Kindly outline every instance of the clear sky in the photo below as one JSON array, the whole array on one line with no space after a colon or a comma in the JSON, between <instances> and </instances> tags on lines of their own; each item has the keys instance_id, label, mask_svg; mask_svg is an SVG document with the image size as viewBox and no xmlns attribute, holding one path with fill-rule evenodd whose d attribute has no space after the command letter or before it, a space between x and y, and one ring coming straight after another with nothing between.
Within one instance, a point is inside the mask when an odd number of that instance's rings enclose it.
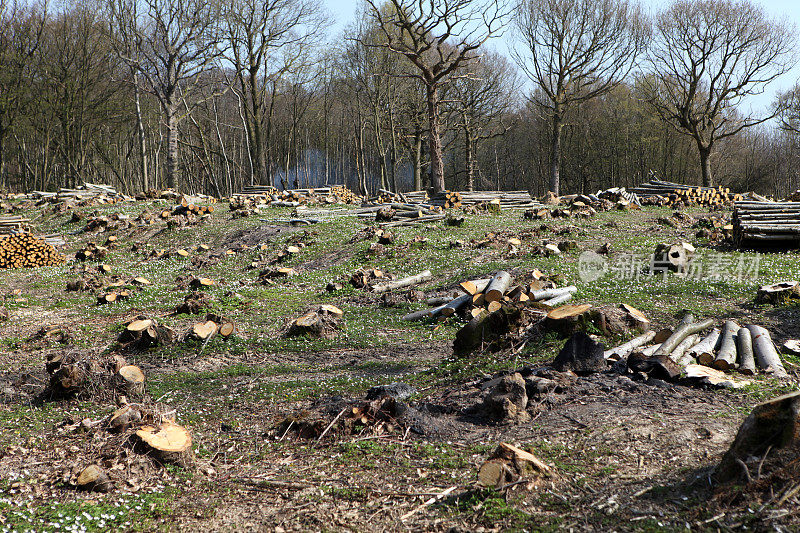
<instances>
[{"instance_id":1,"label":"clear sky","mask_svg":"<svg viewBox=\"0 0 800 533\"><path fill-rule=\"evenodd\" d=\"M800 41L800 0L751 0L763 6L770 15L796 26ZM767 86L765 93L751 99L750 103L755 109L767 107L771 104L778 92L791 88L800 78L800 64L791 71ZM335 23L331 30L335 33L343 29L353 18L360 3L360 0L323 0L334 18ZM655 12L668 3L658 0L641 0L645 8ZM493 45L502 53L506 48L506 42L497 42ZM501 41L507 40L509 36L505 36Z\"/></svg>"}]
</instances>

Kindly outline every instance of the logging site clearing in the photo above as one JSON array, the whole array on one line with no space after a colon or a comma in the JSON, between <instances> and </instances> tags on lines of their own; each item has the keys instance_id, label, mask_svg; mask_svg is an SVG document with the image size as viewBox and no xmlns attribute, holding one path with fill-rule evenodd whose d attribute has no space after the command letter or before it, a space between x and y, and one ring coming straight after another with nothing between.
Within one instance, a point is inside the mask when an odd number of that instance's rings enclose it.
<instances>
[{"instance_id":1,"label":"logging site clearing","mask_svg":"<svg viewBox=\"0 0 800 533\"><path fill-rule=\"evenodd\" d=\"M800 286L795 202L653 181L637 189L611 189L590 195L532 197L526 192L390 193L362 199L343 187L286 191L252 187L226 200L159 190L129 198L106 186L88 184L75 190L0 197L0 531L535 531L797 531L800 526Z\"/></svg>"}]
</instances>

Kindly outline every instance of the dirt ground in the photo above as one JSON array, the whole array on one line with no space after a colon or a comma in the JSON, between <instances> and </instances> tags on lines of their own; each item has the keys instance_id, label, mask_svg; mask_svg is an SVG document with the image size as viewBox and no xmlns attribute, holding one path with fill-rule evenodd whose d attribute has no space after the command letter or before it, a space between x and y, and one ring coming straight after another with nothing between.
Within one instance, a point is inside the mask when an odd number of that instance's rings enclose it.
<instances>
[{"instance_id":1,"label":"dirt ground","mask_svg":"<svg viewBox=\"0 0 800 533\"><path fill-rule=\"evenodd\" d=\"M96 306L92 294L65 293L64 282L75 275L75 264L53 270L0 273L2 304L10 309L10 320L0 326L0 530L179 531L683 531L800 531L800 501L797 496L782 498L800 479L781 479L768 488L714 486L712 473L746 415L760 401L797 389L799 360L787 357L788 381L759 377L752 386L736 390L650 379L612 369L584 376L555 372L548 365L564 341L548 338L522 352L509 351L454 357L452 336L463 323L411 326L397 319L407 308L380 308L378 296L349 289L341 295L326 295L325 282L345 278L355 265L384 265L388 272L417 271L421 257L430 257L439 280L467 279L476 270L492 271L508 260L504 250L475 249L470 264L447 242L509 227L507 220L486 220L456 236L453 229L430 229L428 247L417 251L406 233L407 248L374 259L358 237L358 222L321 224L301 237L311 251L290 263L301 275L283 285L263 287L245 265L271 255L304 230L255 221L230 221L224 208L217 211L217 225L206 225L191 237L211 245L201 262L152 261L121 248L109 260L122 277L144 271L155 285L114 306ZM77 397L54 399L42 394L50 381L43 362L55 353L99 361L118 354L146 372L148 393L141 405L154 412L170 413L193 434L194 461L189 467L166 466L137 449L128 433L109 433L100 422L116 408L117 397L100 384ZM752 303L753 284L723 287L655 285L631 289L624 283L585 289L580 298L590 302L631 301L647 312L655 326L674 326L684 308L706 316L755 319L771 328L777 341L800 336L798 308L755 308ZM123 324L141 314L158 318L181 332L199 318L171 313L187 291L176 289L176 277L205 274L220 280L214 311L234 316L240 329L235 340L200 345L183 342L144 351L125 351L114 342ZM692 237L692 228L665 228L653 222L662 210L628 214L633 223L621 228L619 214L603 215L566 231L585 250L609 241L615 250L649 249L654 241ZM476 469L500 442L516 443L553 467L553 477L496 490L478 487ZM559 386L529 397L525 423L505 423L487 413L483 403L498 377L514 372L551 378ZM403 381L415 389L404 415L391 424L341 424L353 407L362 405L371 386ZM334 302L346 310L342 331L331 341L284 340L285 321L319 302ZM577 254L556 258L514 258L509 268L564 272L564 285L574 281ZM115 486L105 494L75 490L75 477L88 464L102 464ZM189 246L186 235L133 228L125 236L146 237L147 246ZM796 254L769 258L763 268L781 277L795 274ZM303 420L317 420L327 432L310 436L297 432ZM452 281L435 281L423 288L427 296L448 294ZM564 232L564 224L551 225L528 234L529 239ZM44 325L64 329L66 336L36 336ZM70 252L97 235L77 235L64 251ZM62 218L47 216L45 224L69 230ZM240 258L226 262L225 251L234 249ZM647 242L638 242L646 229L652 229ZM656 293L660 301L642 305Z\"/></svg>"}]
</instances>

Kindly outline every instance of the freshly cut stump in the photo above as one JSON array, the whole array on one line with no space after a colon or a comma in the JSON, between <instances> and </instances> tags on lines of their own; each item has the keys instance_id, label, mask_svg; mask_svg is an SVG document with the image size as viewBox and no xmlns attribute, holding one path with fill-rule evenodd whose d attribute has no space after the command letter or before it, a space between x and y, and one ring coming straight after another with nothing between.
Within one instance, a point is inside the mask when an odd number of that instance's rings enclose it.
<instances>
[{"instance_id":1,"label":"freshly cut stump","mask_svg":"<svg viewBox=\"0 0 800 533\"><path fill-rule=\"evenodd\" d=\"M113 413L108 423L109 430L113 432L123 432L140 422L142 418L139 410L129 405L125 405Z\"/></svg>"},{"instance_id":2,"label":"freshly cut stump","mask_svg":"<svg viewBox=\"0 0 800 533\"><path fill-rule=\"evenodd\" d=\"M192 463L193 458L191 433L180 425L170 422L164 422L157 428L150 426L146 426L136 431L135 435L148 453L163 463L174 464L186 466Z\"/></svg>"},{"instance_id":3,"label":"freshly cut stump","mask_svg":"<svg viewBox=\"0 0 800 533\"><path fill-rule=\"evenodd\" d=\"M145 376L143 372L138 366L132 365L128 365L120 368L118 372L114 375L114 382L117 389L124 394L131 398L137 399L144 396L145 388L144 386Z\"/></svg>"},{"instance_id":4,"label":"freshly cut stump","mask_svg":"<svg viewBox=\"0 0 800 533\"><path fill-rule=\"evenodd\" d=\"M787 303L791 300L800 298L800 282L796 281L786 281L775 284L761 287L757 290L756 303L769 303L777 305L783 305Z\"/></svg>"}]
</instances>

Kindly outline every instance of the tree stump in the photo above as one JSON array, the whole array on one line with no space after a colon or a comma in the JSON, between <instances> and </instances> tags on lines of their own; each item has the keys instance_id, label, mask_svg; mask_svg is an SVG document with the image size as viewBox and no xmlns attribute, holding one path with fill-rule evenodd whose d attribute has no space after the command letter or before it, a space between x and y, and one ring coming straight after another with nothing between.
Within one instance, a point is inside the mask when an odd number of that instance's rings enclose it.
<instances>
[{"instance_id":1,"label":"tree stump","mask_svg":"<svg viewBox=\"0 0 800 533\"><path fill-rule=\"evenodd\" d=\"M116 389L121 393L132 399L140 399L144 397L145 391L145 376L143 372L138 366L132 365L128 365L120 368L117 373L113 376L112 381Z\"/></svg>"},{"instance_id":2,"label":"tree stump","mask_svg":"<svg viewBox=\"0 0 800 533\"><path fill-rule=\"evenodd\" d=\"M508 443L501 443L489 458L478 469L478 481L480 485L489 488L501 488L505 485L527 478L551 477L552 472L549 466L530 453Z\"/></svg>"},{"instance_id":3,"label":"tree stump","mask_svg":"<svg viewBox=\"0 0 800 533\"><path fill-rule=\"evenodd\" d=\"M83 469L78 476L76 484L79 489L83 490L99 492L108 492L113 489L113 484L108 477L102 468L96 465L90 465Z\"/></svg>"},{"instance_id":4,"label":"tree stump","mask_svg":"<svg viewBox=\"0 0 800 533\"><path fill-rule=\"evenodd\" d=\"M191 434L183 427L172 422L164 422L158 427L146 426L136 431L135 435L145 452L152 456L162 463L183 466L188 466L193 462L192 441Z\"/></svg>"},{"instance_id":5,"label":"tree stump","mask_svg":"<svg viewBox=\"0 0 800 533\"><path fill-rule=\"evenodd\" d=\"M775 305L784 305L793 300L800 298L800 282L796 281L785 281L773 285L763 286L758 289L756 297L756 303L769 303Z\"/></svg>"},{"instance_id":6,"label":"tree stump","mask_svg":"<svg viewBox=\"0 0 800 533\"><path fill-rule=\"evenodd\" d=\"M129 405L124 405L124 406L116 410L112 415L108 422L109 431L120 433L141 422L142 418L140 411L134 407Z\"/></svg>"},{"instance_id":7,"label":"tree stump","mask_svg":"<svg viewBox=\"0 0 800 533\"><path fill-rule=\"evenodd\" d=\"M591 304L584 304L578 305L566 304L549 311L545 320L545 328L549 331L554 331L564 337L569 337L580 329L585 329L586 323L591 321L591 317L589 312L592 308Z\"/></svg>"}]
</instances>

